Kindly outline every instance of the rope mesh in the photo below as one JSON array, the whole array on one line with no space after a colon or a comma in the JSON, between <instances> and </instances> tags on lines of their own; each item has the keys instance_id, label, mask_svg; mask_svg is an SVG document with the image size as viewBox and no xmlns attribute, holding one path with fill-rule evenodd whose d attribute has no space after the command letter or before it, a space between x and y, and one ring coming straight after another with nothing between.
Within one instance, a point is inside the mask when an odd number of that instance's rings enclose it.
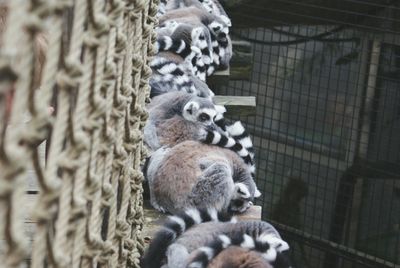
<instances>
[{"instance_id":1,"label":"rope mesh","mask_svg":"<svg viewBox=\"0 0 400 268\"><path fill-rule=\"evenodd\" d=\"M0 68L0 262L8 267L19 267L29 258L31 267L93 267L100 265L115 267L139 267L139 259L144 245L141 236L143 222L142 193L140 165L145 155L142 145L142 129L147 116L144 105L149 93L148 82L151 72L148 66L149 56L154 53L153 43L155 39L153 31L158 0L77 0L41 1L11 0L6 6L7 12L6 27L1 29ZM29 207L27 172L33 167L36 179L35 204ZM24 227L25 217L32 217L35 221L33 242L31 246ZM46 163L42 160L40 148L46 144Z\"/></svg>"}]
</instances>

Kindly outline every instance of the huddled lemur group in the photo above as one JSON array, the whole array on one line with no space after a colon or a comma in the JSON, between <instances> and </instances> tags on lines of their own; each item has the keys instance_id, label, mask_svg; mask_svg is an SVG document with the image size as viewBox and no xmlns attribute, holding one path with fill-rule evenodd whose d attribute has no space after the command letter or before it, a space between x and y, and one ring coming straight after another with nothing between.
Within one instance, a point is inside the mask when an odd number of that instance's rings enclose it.
<instances>
[{"instance_id":1,"label":"huddled lemur group","mask_svg":"<svg viewBox=\"0 0 400 268\"><path fill-rule=\"evenodd\" d=\"M153 73L150 80L151 92L151 100L147 107L149 117L144 129L144 142L151 153L142 170L149 186L150 200L153 207L161 212L173 214L155 236L142 259L142 267L156 268L161 267L177 268L184 267L291 267L286 257L289 247L272 225L261 221L246 221L236 222L230 215L246 211L252 204L253 200L261 195L254 181L255 170L253 144L241 122L229 123L224 118L225 107L214 104L213 99L214 94L205 83L207 77L217 70L227 68L232 54L232 48L229 34L230 20L218 0L161 0L158 14L159 24L157 28L157 53L150 64Z\"/></svg>"}]
</instances>

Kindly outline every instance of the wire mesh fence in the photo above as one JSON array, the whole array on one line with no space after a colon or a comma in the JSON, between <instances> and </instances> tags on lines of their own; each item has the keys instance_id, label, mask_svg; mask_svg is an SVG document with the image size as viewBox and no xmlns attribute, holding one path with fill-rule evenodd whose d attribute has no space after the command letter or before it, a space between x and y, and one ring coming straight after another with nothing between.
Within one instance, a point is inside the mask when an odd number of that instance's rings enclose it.
<instances>
[{"instance_id":1,"label":"wire mesh fence","mask_svg":"<svg viewBox=\"0 0 400 268\"><path fill-rule=\"evenodd\" d=\"M216 92L220 94L257 96L257 112L255 116L241 118L253 136L257 159L257 181L264 194L259 202L263 207L263 218L276 224L290 242L294 251L294 267L400 267L400 38L399 15L400 1L321 1L308 1L280 0L265 4L255 1L244 1L234 6L226 3L229 15L233 18L233 38L251 43L251 76L246 80L231 80L228 85L217 86Z\"/></svg>"}]
</instances>

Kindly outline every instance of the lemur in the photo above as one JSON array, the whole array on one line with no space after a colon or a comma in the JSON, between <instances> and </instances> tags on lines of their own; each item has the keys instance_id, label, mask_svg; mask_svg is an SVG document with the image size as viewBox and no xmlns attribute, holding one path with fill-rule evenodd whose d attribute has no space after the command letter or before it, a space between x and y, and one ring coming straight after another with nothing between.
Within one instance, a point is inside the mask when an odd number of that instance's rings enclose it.
<instances>
[{"instance_id":1,"label":"lemur","mask_svg":"<svg viewBox=\"0 0 400 268\"><path fill-rule=\"evenodd\" d=\"M207 268L272 268L272 266L257 252L247 249L242 248L237 246L230 246L217 255L208 265Z\"/></svg>"},{"instance_id":2,"label":"lemur","mask_svg":"<svg viewBox=\"0 0 400 268\"><path fill-rule=\"evenodd\" d=\"M205 25L209 30L213 51L213 66L207 70L208 76L216 69L228 66L232 53L231 42L228 35L229 31L229 27L224 20L219 17L209 13L205 9L201 7L190 6L169 11L159 18L160 26L171 20L180 23L190 24L197 27L200 24Z\"/></svg>"},{"instance_id":3,"label":"lemur","mask_svg":"<svg viewBox=\"0 0 400 268\"><path fill-rule=\"evenodd\" d=\"M203 81L205 81L207 72L212 63L213 58L211 38L209 30L204 25L200 24L199 25L183 23L179 23L175 21L167 21L165 24L161 25L157 32L157 44L156 42L157 51L170 51L180 56L192 66L192 73Z\"/></svg>"},{"instance_id":4,"label":"lemur","mask_svg":"<svg viewBox=\"0 0 400 268\"><path fill-rule=\"evenodd\" d=\"M197 0L202 3L203 7L205 7L208 12L214 14L214 15L219 17L225 22L227 26L231 27L232 25L231 21L228 16L224 9L218 0Z\"/></svg>"},{"instance_id":5,"label":"lemur","mask_svg":"<svg viewBox=\"0 0 400 268\"><path fill-rule=\"evenodd\" d=\"M167 249L180 235L193 226L206 222L236 222L236 218L229 214L220 212L213 208L203 209L190 208L168 217L159 231L154 236L141 261L141 268L150 268L160 267Z\"/></svg>"},{"instance_id":6,"label":"lemur","mask_svg":"<svg viewBox=\"0 0 400 268\"><path fill-rule=\"evenodd\" d=\"M274 235L266 233L253 237L245 233L237 232L228 235L222 234L218 235L216 239L203 246L191 253L188 259L186 268L204 268L209 267L210 262L221 253L222 253L231 246L241 247L243 249L251 250L260 254L258 256L263 258L269 266L282 268L286 267L287 268L291 266L286 255L284 255L289 248L288 244L280 238L279 238ZM232 255L231 260L235 259Z\"/></svg>"},{"instance_id":7,"label":"lemur","mask_svg":"<svg viewBox=\"0 0 400 268\"><path fill-rule=\"evenodd\" d=\"M217 0L170 0L166 1L161 1L163 2L162 13L164 14L169 11L185 7L188 7L193 6L199 8L203 8L208 12L220 18L224 21L226 25L230 27L232 24L225 11L221 5Z\"/></svg>"},{"instance_id":8,"label":"lemur","mask_svg":"<svg viewBox=\"0 0 400 268\"><path fill-rule=\"evenodd\" d=\"M269 223L262 221L241 221L239 222L225 218L218 221L216 216L213 217L207 216L198 217L200 213L195 210L191 210L191 215L196 215L197 221L186 213L182 213L169 218L156 234L142 260L143 268L152 267L176 268L187 267L234 267L232 266L212 266L212 264L232 246L235 245L243 249L251 250L266 260L271 267L285 268L290 267L290 262L287 256L289 247L287 243L281 239L280 235L276 229ZM223 262L224 265L228 265L222 258L218 262ZM235 259L232 255L230 260ZM210 266L206 265L211 261ZM265 267L263 266L253 266L256 267Z\"/></svg>"},{"instance_id":9,"label":"lemur","mask_svg":"<svg viewBox=\"0 0 400 268\"><path fill-rule=\"evenodd\" d=\"M190 207L209 207L229 211L242 213L250 207L254 198L259 197L261 194L258 190L248 167L238 155L230 150L210 145L203 144L196 141L184 141L171 148L163 147L153 153L149 159L145 173L149 185L150 201L153 207L162 212L174 213L183 209Z\"/></svg>"},{"instance_id":10,"label":"lemur","mask_svg":"<svg viewBox=\"0 0 400 268\"><path fill-rule=\"evenodd\" d=\"M150 81L151 91L150 98L171 91L182 91L201 97L210 99L215 95L204 82L194 75L193 76L191 67L180 56L170 52L161 52L150 61L150 66L153 72Z\"/></svg>"},{"instance_id":11,"label":"lemur","mask_svg":"<svg viewBox=\"0 0 400 268\"><path fill-rule=\"evenodd\" d=\"M221 107L214 105L210 100L192 95L185 92L180 92L176 91L163 94L153 98L150 104L146 107L149 113L149 117L144 128L144 142L153 152L163 146L167 146L171 147L183 141L190 140L200 141L204 143L211 144L230 149L239 155L248 166L249 172L255 173L254 158L254 153L251 140L239 121L231 125L225 125L222 114Z\"/></svg>"}]
</instances>

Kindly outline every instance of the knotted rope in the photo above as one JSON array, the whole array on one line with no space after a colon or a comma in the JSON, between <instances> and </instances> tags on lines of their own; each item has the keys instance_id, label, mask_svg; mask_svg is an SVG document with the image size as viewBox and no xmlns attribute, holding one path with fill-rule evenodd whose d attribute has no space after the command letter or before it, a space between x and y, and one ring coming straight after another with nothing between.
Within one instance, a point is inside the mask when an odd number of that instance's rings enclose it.
<instances>
[{"instance_id":1,"label":"knotted rope","mask_svg":"<svg viewBox=\"0 0 400 268\"><path fill-rule=\"evenodd\" d=\"M154 53L154 26L158 0L81 0L39 1L14 0L9 2L6 28L1 39L0 58L0 215L0 238L5 244L0 250L0 262L9 267L18 267L27 259L31 259L31 267L92 267L98 264L113 267L139 267L139 257L143 250L143 241L141 235L143 224L142 191L140 166L145 154L142 144L142 128L147 117L144 106L149 94L150 56ZM36 203L31 211L27 211L27 170L33 167L37 183ZM24 218L28 214L35 219L35 232L31 248L24 230ZM43 52L45 56L44 65L37 51L41 44L37 42L39 36L46 36ZM46 162L42 161L39 152L39 146L44 141L47 147ZM48 112L50 105L56 109L52 115ZM8 100L10 95L14 95L10 107Z\"/></svg>"}]
</instances>

